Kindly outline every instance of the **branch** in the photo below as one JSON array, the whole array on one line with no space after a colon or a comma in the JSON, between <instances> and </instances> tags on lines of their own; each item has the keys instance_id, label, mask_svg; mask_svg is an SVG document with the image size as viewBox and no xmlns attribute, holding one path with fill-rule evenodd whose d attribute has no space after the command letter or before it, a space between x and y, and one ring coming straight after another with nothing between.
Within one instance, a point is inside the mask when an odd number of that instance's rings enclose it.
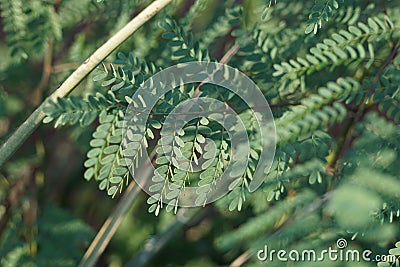
<instances>
[{"instance_id":1,"label":"branch","mask_svg":"<svg viewBox=\"0 0 400 267\"><path fill-rule=\"evenodd\" d=\"M47 43L47 47L46 52L43 63L42 76L40 81L36 88L34 90L31 96L31 102L33 106L37 106L42 100L43 95L43 91L48 87L48 85L52 70L53 52L54 45L54 41L53 39L49 39Z\"/></svg>"},{"instance_id":2,"label":"branch","mask_svg":"<svg viewBox=\"0 0 400 267\"><path fill-rule=\"evenodd\" d=\"M368 107L367 104L367 100L373 93L382 75L386 69L392 62L397 55L399 51L400 47L400 40L394 46L391 51L387 58L380 68L375 76L373 81L369 87L368 90L364 96L362 101L356 112L355 116L351 119L347 125L346 125L343 137L340 143L339 143L329 167L337 171L338 167L339 160L343 157L346 150L351 143L353 136L354 128L357 124L363 117Z\"/></svg>"},{"instance_id":3,"label":"branch","mask_svg":"<svg viewBox=\"0 0 400 267\"><path fill-rule=\"evenodd\" d=\"M155 15L162 9L173 1L171 0L156 0L147 7L120 30L90 56L66 79L62 85L39 106L0 148L0 168L8 159L22 144L40 124L44 117L42 110L48 100L54 100L60 97L61 98L67 95L99 64L130 36L146 22Z\"/></svg>"}]
</instances>

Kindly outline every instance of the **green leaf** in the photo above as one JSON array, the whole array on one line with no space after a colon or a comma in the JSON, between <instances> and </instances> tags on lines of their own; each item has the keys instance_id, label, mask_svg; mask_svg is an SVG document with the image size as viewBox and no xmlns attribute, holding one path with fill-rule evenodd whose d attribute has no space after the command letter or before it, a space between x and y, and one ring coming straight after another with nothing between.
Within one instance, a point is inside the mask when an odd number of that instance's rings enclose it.
<instances>
[{"instance_id":1,"label":"green leaf","mask_svg":"<svg viewBox=\"0 0 400 267\"><path fill-rule=\"evenodd\" d=\"M89 168L85 171L84 176L84 178L89 181L94 175L94 168Z\"/></svg>"},{"instance_id":2,"label":"green leaf","mask_svg":"<svg viewBox=\"0 0 400 267\"><path fill-rule=\"evenodd\" d=\"M113 186L109 188L107 192L108 195L114 195L116 192L118 188L116 187L118 186Z\"/></svg>"}]
</instances>

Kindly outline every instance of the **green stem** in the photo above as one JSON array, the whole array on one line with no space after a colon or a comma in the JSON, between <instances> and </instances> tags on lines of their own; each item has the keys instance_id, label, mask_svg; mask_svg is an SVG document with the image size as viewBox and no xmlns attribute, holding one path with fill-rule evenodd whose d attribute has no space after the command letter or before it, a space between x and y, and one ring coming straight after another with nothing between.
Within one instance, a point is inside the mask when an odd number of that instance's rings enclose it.
<instances>
[{"instance_id":1,"label":"green stem","mask_svg":"<svg viewBox=\"0 0 400 267\"><path fill-rule=\"evenodd\" d=\"M44 117L42 110L48 99L53 100L64 97L68 94L99 64L138 29L151 18L167 5L173 1L171 0L155 0L106 42L89 57L64 81L62 85L41 104L0 148L0 168L9 158L22 144L40 124Z\"/></svg>"},{"instance_id":2,"label":"green stem","mask_svg":"<svg viewBox=\"0 0 400 267\"><path fill-rule=\"evenodd\" d=\"M19 126L19 127L0 148L0 168L8 159L22 144L32 133L42 121L43 117L41 110L42 105L33 112L24 123Z\"/></svg>"}]
</instances>

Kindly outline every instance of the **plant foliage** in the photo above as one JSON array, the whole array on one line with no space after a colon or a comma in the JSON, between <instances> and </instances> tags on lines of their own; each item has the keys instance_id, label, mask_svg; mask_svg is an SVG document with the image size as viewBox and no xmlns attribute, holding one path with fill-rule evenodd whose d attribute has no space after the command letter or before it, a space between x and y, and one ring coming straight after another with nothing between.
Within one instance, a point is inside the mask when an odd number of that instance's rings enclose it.
<instances>
[{"instance_id":1,"label":"plant foliage","mask_svg":"<svg viewBox=\"0 0 400 267\"><path fill-rule=\"evenodd\" d=\"M179 133L161 130L169 113L180 103L191 98L212 97L232 107L243 122L251 144L243 176L230 185L228 194L212 205L216 216L227 219L211 226L208 234L213 236L213 252L221 257L212 264L229 264L246 254L248 266L263 266L254 254L266 245L274 249L313 249L320 251L334 245L338 238L345 238L354 249L367 248L377 253L383 253L396 244L388 253L399 256L400 190L400 55L400 4L395 1L353 1L320 0L299 2L287 1L213 1L197 0L191 5L179 1L159 14L100 66L85 83L84 93L46 102L44 123L53 123L56 128L69 125L90 135L89 140L82 146L87 150L82 177L96 182L98 188L114 198L121 193L143 167L139 162L144 153L148 153L156 172L148 177L154 182L146 203L148 212L163 216L162 210L179 212L179 201L188 186L199 186L195 204L204 205L210 196L212 187L227 168L232 156L231 137L215 118L205 113L187 123ZM132 97L150 76L177 63L196 61L216 62L229 60L229 65L249 76L257 85L270 105L275 120L277 140L275 157L270 170L264 173L262 186L253 193L249 187L260 159L261 149L255 117L243 100L224 88L205 83L178 86L161 97L152 109L140 136L128 130L126 134L128 145L124 143L124 118L127 107L146 108L146 102L134 103ZM95 28L97 33L113 32L118 25L124 25L132 14L133 7L138 7L149 1L63 1L56 7L49 1L34 0L25 5L22 1L0 0L8 48L13 64L29 59L37 53L45 53L47 40L60 41L64 34L82 23ZM92 36L74 35L68 58L84 60L86 46L103 41ZM323 266L341 266L345 263L325 261ZM219 77L230 77L228 70L220 70ZM377 266L395 266L396 262L382 262ZM204 170L196 171L200 164L207 166ZM284 262L276 262L276 266L289 266ZM376 262L365 262L365 266L373 266ZM187 159L182 169L176 166ZM11 261L10 253L3 261ZM56 48L63 51L61 43Z\"/></svg>"}]
</instances>

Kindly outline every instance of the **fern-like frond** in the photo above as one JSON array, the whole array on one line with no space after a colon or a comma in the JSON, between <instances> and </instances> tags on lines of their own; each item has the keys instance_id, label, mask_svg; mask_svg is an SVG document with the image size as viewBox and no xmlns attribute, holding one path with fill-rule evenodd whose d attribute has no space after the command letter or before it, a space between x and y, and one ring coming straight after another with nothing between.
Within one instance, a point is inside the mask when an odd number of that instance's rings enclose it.
<instances>
[{"instance_id":1,"label":"fern-like frond","mask_svg":"<svg viewBox=\"0 0 400 267\"><path fill-rule=\"evenodd\" d=\"M307 22L307 26L305 30L306 35L307 34L311 32L317 33L318 29L322 28L322 21L328 21L330 17L334 15L335 11L339 6L339 2L343 4L344 0L315 0L314 6L312 8L310 16L309 14L309 19Z\"/></svg>"},{"instance_id":2,"label":"fern-like frond","mask_svg":"<svg viewBox=\"0 0 400 267\"><path fill-rule=\"evenodd\" d=\"M209 49L210 46L215 43L217 39L227 34L235 27L240 26L240 16L242 12L241 8L238 6L234 6L234 7L226 9L224 15L220 16L211 26L211 27L204 32L201 37L199 43L201 49Z\"/></svg>"},{"instance_id":3,"label":"fern-like frond","mask_svg":"<svg viewBox=\"0 0 400 267\"><path fill-rule=\"evenodd\" d=\"M172 59L176 59L179 62L186 62L195 60L200 61L209 61L210 59L207 50L201 50L198 43L194 43L193 38L193 34L190 32L186 33L183 26L178 25L176 21L171 18L167 18L166 20L160 23L161 27L167 31L162 34L162 37L168 41L168 46L170 46L172 50Z\"/></svg>"},{"instance_id":4,"label":"fern-like frond","mask_svg":"<svg viewBox=\"0 0 400 267\"><path fill-rule=\"evenodd\" d=\"M275 223L285 214L291 211L293 211L310 203L315 197L315 194L309 191L305 191L296 197L295 199L287 200L280 202L275 206L270 208L268 213L265 213L249 220L246 223L242 224L240 228L232 232L223 235L219 237L216 241L217 247L223 250L226 250L235 246L239 246L243 245L243 242L247 243L246 240L253 240L261 235L266 235L268 231L271 231Z\"/></svg>"},{"instance_id":5,"label":"fern-like frond","mask_svg":"<svg viewBox=\"0 0 400 267\"><path fill-rule=\"evenodd\" d=\"M18 60L25 59L44 52L49 39L56 40L60 40L62 36L62 29L59 15L56 13L52 1L47 1L33 0L26 3L18 0L15 1L3 0L0 2L4 26L4 30L7 34L7 41L11 56Z\"/></svg>"},{"instance_id":6,"label":"fern-like frond","mask_svg":"<svg viewBox=\"0 0 400 267\"><path fill-rule=\"evenodd\" d=\"M229 145L227 141L229 138L226 131L222 128L220 132L214 132L213 136L209 136L214 140L214 143L208 143L203 148L197 143L194 147L197 153L201 154L205 161L202 165L203 170L199 176L199 180L198 184L199 188L197 192L198 194L196 201L196 205L205 205L206 202L209 196L212 192L213 187L221 176L226 167L226 165L229 160Z\"/></svg>"},{"instance_id":7,"label":"fern-like frond","mask_svg":"<svg viewBox=\"0 0 400 267\"><path fill-rule=\"evenodd\" d=\"M100 114L99 119L100 124L93 134L93 139L89 142L92 149L88 151L87 156L88 158L83 165L87 168L84 175L85 179L89 180L94 177L99 183L99 189L107 191L108 195L114 196L117 192L122 190L124 183L128 184L129 178L129 166L124 158L122 142L122 133L124 113L120 110L110 114L104 111Z\"/></svg>"},{"instance_id":8,"label":"fern-like frond","mask_svg":"<svg viewBox=\"0 0 400 267\"><path fill-rule=\"evenodd\" d=\"M338 10L338 13L334 21L337 23L349 25L354 25L359 19L361 14L361 10L360 6L347 6L347 8L342 8Z\"/></svg>"},{"instance_id":9,"label":"fern-like frond","mask_svg":"<svg viewBox=\"0 0 400 267\"><path fill-rule=\"evenodd\" d=\"M28 18L25 12L24 2L20 0L1 0L1 15L3 19L4 26L4 30L7 34L7 42L11 49L10 54L17 57L24 59L28 59L28 54L26 45L26 41L28 32Z\"/></svg>"},{"instance_id":10,"label":"fern-like frond","mask_svg":"<svg viewBox=\"0 0 400 267\"><path fill-rule=\"evenodd\" d=\"M203 11L206 9L208 4L209 4L209 1L205 0L195 0L193 4L188 11L184 17L179 21L181 25L185 25L185 30L186 30L190 29L195 20L201 13Z\"/></svg>"},{"instance_id":11,"label":"fern-like frond","mask_svg":"<svg viewBox=\"0 0 400 267\"><path fill-rule=\"evenodd\" d=\"M294 140L298 137L307 132L315 130L321 126L327 126L338 120L344 119L345 109L341 104L334 102L333 107L327 106L330 103L335 100L344 99L349 96L352 91L357 91L360 86L357 81L351 78L339 78L336 83L332 82L328 83L326 87L319 88L318 94L305 98L301 101L301 105L291 107L291 110L287 112L276 122L279 139L283 142Z\"/></svg>"},{"instance_id":12,"label":"fern-like frond","mask_svg":"<svg viewBox=\"0 0 400 267\"><path fill-rule=\"evenodd\" d=\"M99 93L94 96L89 94L85 100L79 97L73 96L66 98L58 98L56 102L50 101L46 107L43 110L46 116L42 122L46 123L54 122L56 128L60 126L69 125L74 125L78 123L82 126L86 126L92 123L102 111L107 111L117 107L118 103L113 93L109 92L105 96Z\"/></svg>"},{"instance_id":13,"label":"fern-like frond","mask_svg":"<svg viewBox=\"0 0 400 267\"><path fill-rule=\"evenodd\" d=\"M206 141L205 136L213 132L209 127L207 118L202 118L192 125L187 126L177 135L170 131L162 131L161 136L158 142L159 146L156 151L158 157L156 161L157 166L152 179L154 183L150 188L150 191L155 194L149 198L148 203L151 204L149 211L153 212L157 215L163 206L163 202L167 202L167 211L176 210L181 200L180 199L187 185L194 183L191 179L192 174L195 170L195 166L199 164L199 156L196 154L204 155L206 161L202 164L214 165L215 155L208 159L208 156L211 152L206 147L202 148ZM198 192L197 203L202 203L206 200L207 196L211 191L213 184L204 184L204 178L200 175L199 187Z\"/></svg>"},{"instance_id":14,"label":"fern-like frond","mask_svg":"<svg viewBox=\"0 0 400 267\"><path fill-rule=\"evenodd\" d=\"M32 44L33 48L38 52L43 52L49 39L56 41L61 40L62 36L62 28L61 21L59 16L56 12L52 2L50 1L32 0L26 5L27 9L27 14L29 18L29 22L28 26L29 28L28 39Z\"/></svg>"},{"instance_id":15,"label":"fern-like frond","mask_svg":"<svg viewBox=\"0 0 400 267\"><path fill-rule=\"evenodd\" d=\"M146 79L157 71L157 67L153 63L148 63L144 60L134 57L132 53L129 53L128 56L121 52L117 53L117 58L114 63L109 65L110 69L107 68L104 64L98 68L93 79L96 82L101 82L101 87L110 87L110 91L117 92L124 96L129 95L135 91ZM119 66L116 69L115 66Z\"/></svg>"},{"instance_id":16,"label":"fern-like frond","mask_svg":"<svg viewBox=\"0 0 400 267\"><path fill-rule=\"evenodd\" d=\"M273 65L276 71L272 74L275 76L283 76L283 79L287 78L292 79L302 75L309 75L314 72L329 66L335 67L341 64L349 64L356 61L361 61L367 57L371 60L368 65L371 65L374 59L374 53L375 49L372 42L381 39L386 35L393 33L396 29L390 21L388 17L385 17L385 21L375 17L368 19L368 25L362 22L358 22L356 26L349 26L347 31L342 29L337 33L332 34L330 38L324 39L322 43L319 43L314 47L310 49L310 53L303 58L299 57L283 63ZM367 51L363 45L367 41Z\"/></svg>"},{"instance_id":17,"label":"fern-like frond","mask_svg":"<svg viewBox=\"0 0 400 267\"><path fill-rule=\"evenodd\" d=\"M63 27L70 27L80 22L86 18L89 18L91 13L99 12L99 7L101 7L101 3L97 4L91 0L73 0L69 1L61 1L59 9L60 16L63 18L62 23Z\"/></svg>"}]
</instances>

